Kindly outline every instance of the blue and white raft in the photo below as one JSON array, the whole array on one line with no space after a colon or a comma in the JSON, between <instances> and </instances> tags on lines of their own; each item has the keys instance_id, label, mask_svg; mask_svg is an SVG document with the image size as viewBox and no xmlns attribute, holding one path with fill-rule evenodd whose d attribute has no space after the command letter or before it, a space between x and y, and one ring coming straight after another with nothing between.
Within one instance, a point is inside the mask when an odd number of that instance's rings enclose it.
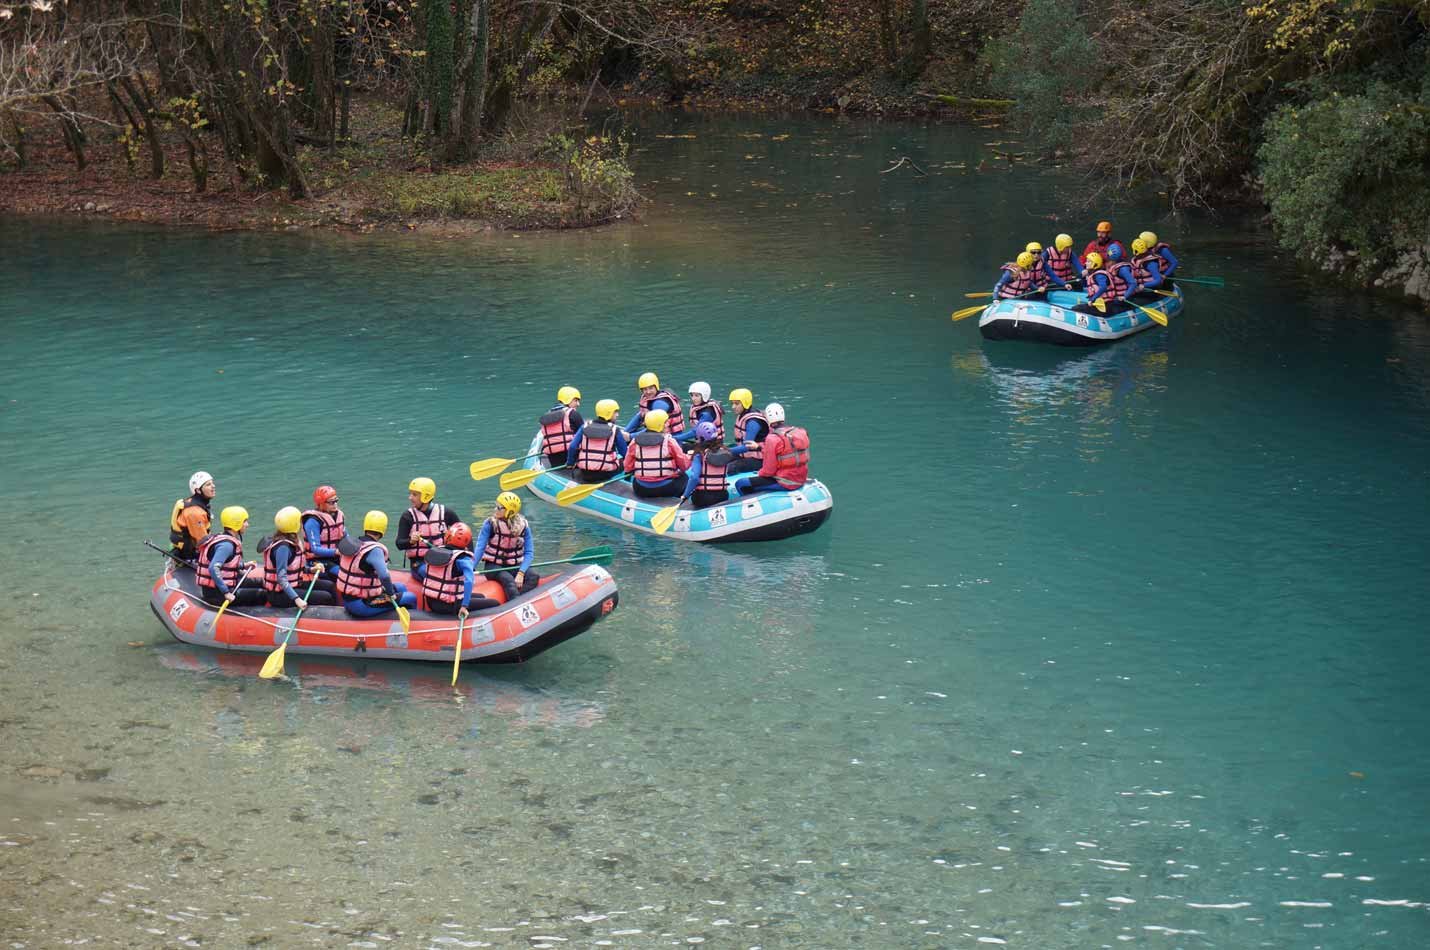
<instances>
[{"instance_id":1,"label":"blue and white raft","mask_svg":"<svg viewBox=\"0 0 1430 950\"><path fill-rule=\"evenodd\" d=\"M694 509L689 501L679 509L675 521L663 537L700 542L739 542L779 540L814 531L828 519L832 510L832 495L826 486L812 478L800 490L761 493L702 509ZM629 480L615 482L566 507L571 510L653 535L652 519L663 508L676 504L679 498L635 498ZM558 493L567 487L583 484L567 476L566 470L550 471L543 455L528 461L527 468L545 470L526 486L538 497L555 505ZM539 432L529 451L536 454L540 448Z\"/></svg>"},{"instance_id":2,"label":"blue and white raft","mask_svg":"<svg viewBox=\"0 0 1430 950\"><path fill-rule=\"evenodd\" d=\"M1046 293L1047 300L999 300L990 305L980 316L979 326L982 337L992 340L1023 340L1073 346L1085 346L1118 340L1157 325L1150 317L1135 308L1116 302L1108 303L1106 315L1091 310L1082 291L1053 291ZM1185 308L1181 287L1173 287L1174 297L1156 296L1155 302L1136 301L1153 310L1159 311L1169 318L1177 316Z\"/></svg>"}]
</instances>

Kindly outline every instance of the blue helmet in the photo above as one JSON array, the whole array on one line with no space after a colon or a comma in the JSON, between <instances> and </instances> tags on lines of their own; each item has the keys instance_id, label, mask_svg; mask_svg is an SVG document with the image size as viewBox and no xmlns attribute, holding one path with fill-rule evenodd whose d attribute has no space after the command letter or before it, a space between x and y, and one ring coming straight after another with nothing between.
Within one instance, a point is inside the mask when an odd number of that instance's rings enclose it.
<instances>
[{"instance_id":1,"label":"blue helmet","mask_svg":"<svg viewBox=\"0 0 1430 950\"><path fill-rule=\"evenodd\" d=\"M1120 261L1123 257L1121 244L1117 242L1112 242L1109 247L1107 255L1110 261Z\"/></svg>"},{"instance_id":2,"label":"blue helmet","mask_svg":"<svg viewBox=\"0 0 1430 950\"><path fill-rule=\"evenodd\" d=\"M696 423L695 432L697 438L703 441L711 440L716 438L718 431L717 426L712 422L707 420Z\"/></svg>"}]
</instances>

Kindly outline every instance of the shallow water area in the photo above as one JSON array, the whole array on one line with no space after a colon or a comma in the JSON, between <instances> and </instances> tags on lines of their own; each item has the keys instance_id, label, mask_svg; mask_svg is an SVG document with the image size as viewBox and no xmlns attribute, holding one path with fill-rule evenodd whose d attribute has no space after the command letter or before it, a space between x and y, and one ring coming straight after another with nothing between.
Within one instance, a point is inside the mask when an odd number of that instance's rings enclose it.
<instances>
[{"instance_id":1,"label":"shallow water area","mask_svg":"<svg viewBox=\"0 0 1430 950\"><path fill-rule=\"evenodd\" d=\"M1430 942L1429 767L1416 752L1427 723L1424 581L1430 525L1430 335L1423 315L1309 280L1236 224L1128 207L1053 224L1040 216L1071 207L1086 185L1055 170L975 171L997 131L824 119L638 116L636 161L652 205L640 222L588 232L453 239L167 232L102 224L18 221L1 229L0 556L6 582L0 617L0 932L11 947L116 946L1315 947L1421 947ZM448 667L289 656L286 681L257 680L261 660L170 643L145 606L168 508L194 468L215 472L221 504L246 504L258 539L275 510L331 480L351 520L370 507L400 515L409 478L426 474L458 511L489 507L498 485L467 478L472 459L520 455L559 384L634 408L634 376L650 368L677 390L696 379L781 401L814 438L814 472L835 493L835 515L817 534L769 545L694 546L634 535L526 497L540 558L611 543L621 607L590 631L520 667L466 667L454 692ZM1170 327L1087 352L980 340L974 321L949 322L1016 246L1111 215L1120 234L1152 226L1227 291L1190 287L1186 314ZM930 173L882 172L906 154Z\"/></svg>"}]
</instances>

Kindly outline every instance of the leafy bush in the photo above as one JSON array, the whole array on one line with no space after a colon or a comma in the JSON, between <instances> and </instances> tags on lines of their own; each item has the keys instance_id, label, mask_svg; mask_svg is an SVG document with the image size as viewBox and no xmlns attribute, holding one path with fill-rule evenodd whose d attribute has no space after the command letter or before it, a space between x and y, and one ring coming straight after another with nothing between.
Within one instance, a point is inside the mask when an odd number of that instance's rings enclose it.
<instances>
[{"instance_id":1,"label":"leafy bush","mask_svg":"<svg viewBox=\"0 0 1430 950\"><path fill-rule=\"evenodd\" d=\"M603 220L624 215L634 208L640 198L634 187L634 174L628 160L629 142L625 138L602 135L591 135L569 147L565 161L567 191L581 220Z\"/></svg>"},{"instance_id":2,"label":"leafy bush","mask_svg":"<svg viewBox=\"0 0 1430 950\"><path fill-rule=\"evenodd\" d=\"M1076 103L1076 97L1094 85L1090 64L1098 62L1095 47L1078 18L1072 0L1029 0L1014 31L989 43L980 56L981 65L990 72L989 87L1016 100L1012 113L1016 121L1039 134L1050 146L1066 143L1083 111Z\"/></svg>"},{"instance_id":3,"label":"leafy bush","mask_svg":"<svg viewBox=\"0 0 1430 950\"><path fill-rule=\"evenodd\" d=\"M1430 84L1428 80L1419 91L1419 102L1388 84L1376 82L1355 96L1332 92L1305 105L1280 107L1264 124L1265 140L1258 153L1265 193L1282 244L1321 259L1333 248L1356 251L1364 270L1389 263L1396 250L1424 243L1430 216L1430 180L1424 171L1430 164Z\"/></svg>"}]
</instances>

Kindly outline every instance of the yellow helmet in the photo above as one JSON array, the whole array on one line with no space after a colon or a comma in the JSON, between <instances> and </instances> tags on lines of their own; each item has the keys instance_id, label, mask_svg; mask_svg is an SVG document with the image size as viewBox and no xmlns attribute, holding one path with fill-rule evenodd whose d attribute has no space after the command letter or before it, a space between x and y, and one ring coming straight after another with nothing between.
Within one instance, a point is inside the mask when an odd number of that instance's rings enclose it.
<instances>
[{"instance_id":1,"label":"yellow helmet","mask_svg":"<svg viewBox=\"0 0 1430 950\"><path fill-rule=\"evenodd\" d=\"M637 386L638 389L644 389L649 386L660 387L660 383L657 375L653 372L647 372L640 375Z\"/></svg>"},{"instance_id":2,"label":"yellow helmet","mask_svg":"<svg viewBox=\"0 0 1430 950\"><path fill-rule=\"evenodd\" d=\"M1143 254L1148 250L1148 246L1146 242L1143 238L1139 237L1131 242L1131 249L1134 255L1139 255Z\"/></svg>"},{"instance_id":3,"label":"yellow helmet","mask_svg":"<svg viewBox=\"0 0 1430 950\"><path fill-rule=\"evenodd\" d=\"M424 504L429 503L435 497L436 489L435 483L432 479L424 477L419 477L413 479L409 484L409 492L418 492L421 502Z\"/></svg>"},{"instance_id":4,"label":"yellow helmet","mask_svg":"<svg viewBox=\"0 0 1430 950\"><path fill-rule=\"evenodd\" d=\"M656 409L648 412L645 416L644 423L647 430L658 433L663 432L668 420L668 413L664 410Z\"/></svg>"},{"instance_id":5,"label":"yellow helmet","mask_svg":"<svg viewBox=\"0 0 1430 950\"><path fill-rule=\"evenodd\" d=\"M1144 231L1139 235L1139 239L1146 243L1147 247L1150 248L1155 247L1158 242L1158 237L1154 232L1148 231Z\"/></svg>"},{"instance_id":6,"label":"yellow helmet","mask_svg":"<svg viewBox=\"0 0 1430 950\"><path fill-rule=\"evenodd\" d=\"M1065 250L1072 247L1074 242L1070 234L1060 233L1055 238L1055 248L1060 251Z\"/></svg>"},{"instance_id":7,"label":"yellow helmet","mask_svg":"<svg viewBox=\"0 0 1430 950\"><path fill-rule=\"evenodd\" d=\"M1041 253L1043 249L1041 245L1035 241L1027 244L1025 248L1026 251L1035 255Z\"/></svg>"},{"instance_id":8,"label":"yellow helmet","mask_svg":"<svg viewBox=\"0 0 1430 950\"><path fill-rule=\"evenodd\" d=\"M1085 260L1086 266L1090 269L1100 269L1103 265L1103 258L1098 252L1089 252L1086 256Z\"/></svg>"},{"instance_id":9,"label":"yellow helmet","mask_svg":"<svg viewBox=\"0 0 1430 950\"><path fill-rule=\"evenodd\" d=\"M602 399L597 402L595 408L597 420L611 421L620 408L616 400L610 399Z\"/></svg>"},{"instance_id":10,"label":"yellow helmet","mask_svg":"<svg viewBox=\"0 0 1430 950\"><path fill-rule=\"evenodd\" d=\"M728 397L729 401L739 403L747 410L753 405L753 395L750 389L744 388L738 388L731 391Z\"/></svg>"},{"instance_id":11,"label":"yellow helmet","mask_svg":"<svg viewBox=\"0 0 1430 950\"><path fill-rule=\"evenodd\" d=\"M1035 260L1033 254L1025 250L1017 256L1016 261L1017 266L1023 269L1030 269L1033 265Z\"/></svg>"},{"instance_id":12,"label":"yellow helmet","mask_svg":"<svg viewBox=\"0 0 1430 950\"><path fill-rule=\"evenodd\" d=\"M573 400L582 398L579 390L574 387L567 385L560 388L557 394L557 402L563 405L568 405Z\"/></svg>"},{"instance_id":13,"label":"yellow helmet","mask_svg":"<svg viewBox=\"0 0 1430 950\"><path fill-rule=\"evenodd\" d=\"M220 523L225 530L242 531L249 520L249 514L244 507L235 505L223 508L220 514Z\"/></svg>"},{"instance_id":14,"label":"yellow helmet","mask_svg":"<svg viewBox=\"0 0 1430 950\"><path fill-rule=\"evenodd\" d=\"M278 510L274 518L274 524L277 531L289 534L295 534L299 532L301 525L301 513L297 507L287 506Z\"/></svg>"},{"instance_id":15,"label":"yellow helmet","mask_svg":"<svg viewBox=\"0 0 1430 950\"><path fill-rule=\"evenodd\" d=\"M364 515L363 522L363 531L375 533L381 535L385 533L388 526L388 517L384 512L376 510L371 510Z\"/></svg>"},{"instance_id":16,"label":"yellow helmet","mask_svg":"<svg viewBox=\"0 0 1430 950\"><path fill-rule=\"evenodd\" d=\"M520 511L522 502L520 497L513 492L506 491L499 494L496 500L497 505L504 509L508 515L516 514Z\"/></svg>"}]
</instances>

